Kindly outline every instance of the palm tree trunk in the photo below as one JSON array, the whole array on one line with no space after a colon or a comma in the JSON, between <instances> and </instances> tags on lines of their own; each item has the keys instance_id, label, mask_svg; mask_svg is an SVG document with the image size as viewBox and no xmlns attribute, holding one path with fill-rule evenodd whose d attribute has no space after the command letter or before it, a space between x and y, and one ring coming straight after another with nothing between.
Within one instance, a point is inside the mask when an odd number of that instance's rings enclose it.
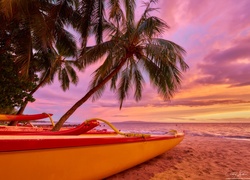
<instances>
[{"instance_id":1,"label":"palm tree trunk","mask_svg":"<svg viewBox=\"0 0 250 180\"><path fill-rule=\"evenodd\" d=\"M64 114L56 124L52 131L58 131L62 127L64 123L77 109L78 108L90 98L96 91L107 83L113 76L117 74L120 69L122 68L126 61L128 57L124 57L126 58L122 59L120 63L107 77L103 79L103 81L96 86L90 90L89 91L85 96L78 101Z\"/></svg>"}]
</instances>

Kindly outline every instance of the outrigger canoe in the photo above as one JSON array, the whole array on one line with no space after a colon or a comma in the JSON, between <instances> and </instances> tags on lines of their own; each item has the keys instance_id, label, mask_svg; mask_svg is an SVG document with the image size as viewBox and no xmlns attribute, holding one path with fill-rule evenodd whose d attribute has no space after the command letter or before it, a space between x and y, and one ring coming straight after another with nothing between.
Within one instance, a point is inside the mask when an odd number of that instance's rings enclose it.
<instances>
[{"instance_id":1,"label":"outrigger canoe","mask_svg":"<svg viewBox=\"0 0 250 180\"><path fill-rule=\"evenodd\" d=\"M37 120L46 118L52 116L53 114L42 113L40 114L24 115L14 115L0 114L0 121L22 121Z\"/></svg>"},{"instance_id":2,"label":"outrigger canoe","mask_svg":"<svg viewBox=\"0 0 250 180\"><path fill-rule=\"evenodd\" d=\"M181 142L184 136L181 132L174 135L152 135L148 137L127 137L118 134L108 135L103 134L95 135L69 136L0 136L0 159L1 179L8 180L24 179L27 180L80 180L96 180L105 178L132 167L157 156L169 150Z\"/></svg>"},{"instance_id":3,"label":"outrigger canoe","mask_svg":"<svg viewBox=\"0 0 250 180\"><path fill-rule=\"evenodd\" d=\"M102 133L90 134L86 133L79 135L62 135L58 136L52 135L43 135L35 134L31 136L18 134L12 135L0 135L0 159L1 179L8 180L22 179L31 180L35 179L40 180L95 180L102 179L110 176L139 164L157 156L165 152L174 147L182 141L184 137L184 133L178 133L175 131L171 131L164 135L137 134L129 133L124 133L119 131L109 123L108 123L115 132L116 133ZM93 119L107 122L97 118Z\"/></svg>"},{"instance_id":4,"label":"outrigger canoe","mask_svg":"<svg viewBox=\"0 0 250 180\"><path fill-rule=\"evenodd\" d=\"M50 131L51 129L38 128L34 127L25 127L13 126L15 127L8 126L4 126L0 127L0 135L78 135L83 134L94 128L100 124L97 120L93 119L92 120L86 121L84 122L80 125L76 127L72 128L67 128L66 130L56 131Z\"/></svg>"},{"instance_id":5,"label":"outrigger canoe","mask_svg":"<svg viewBox=\"0 0 250 180\"><path fill-rule=\"evenodd\" d=\"M33 114L29 115L31 114L25 115L26 114L16 115L4 114L0 114L0 121L25 121L29 127L32 127L32 123L31 125L29 121L38 120L46 118L49 118L52 124L53 127L55 125L53 119L50 117L54 114L44 113L40 113L42 114ZM18 127L18 124L17 125Z\"/></svg>"}]
</instances>

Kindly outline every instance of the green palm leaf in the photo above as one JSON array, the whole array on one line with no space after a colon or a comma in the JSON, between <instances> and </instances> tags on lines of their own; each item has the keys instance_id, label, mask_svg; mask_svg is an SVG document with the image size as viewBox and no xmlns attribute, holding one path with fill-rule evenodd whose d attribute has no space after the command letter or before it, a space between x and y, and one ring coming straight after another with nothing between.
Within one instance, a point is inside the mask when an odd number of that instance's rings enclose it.
<instances>
[{"instance_id":1,"label":"green palm leaf","mask_svg":"<svg viewBox=\"0 0 250 180\"><path fill-rule=\"evenodd\" d=\"M64 83L61 83L61 86L64 91L67 89L68 89L70 81L67 71L64 67L59 73L58 79L60 79L58 80Z\"/></svg>"},{"instance_id":2,"label":"green palm leaf","mask_svg":"<svg viewBox=\"0 0 250 180\"><path fill-rule=\"evenodd\" d=\"M129 95L128 93L129 89L131 86L131 82L130 69L127 68L123 70L121 74L121 77L118 89L118 98L120 102L120 108L121 110L124 99L127 99L125 98Z\"/></svg>"}]
</instances>

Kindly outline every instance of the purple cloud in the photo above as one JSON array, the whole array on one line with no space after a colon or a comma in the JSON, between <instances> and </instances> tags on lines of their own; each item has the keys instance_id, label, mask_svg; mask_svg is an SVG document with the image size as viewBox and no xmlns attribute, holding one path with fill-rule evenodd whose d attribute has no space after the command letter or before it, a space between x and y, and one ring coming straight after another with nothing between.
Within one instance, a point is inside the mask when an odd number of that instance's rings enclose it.
<instances>
[{"instance_id":1,"label":"purple cloud","mask_svg":"<svg viewBox=\"0 0 250 180\"><path fill-rule=\"evenodd\" d=\"M223 50L215 50L211 52L204 58L202 62L197 65L200 72L204 76L196 80L197 83L206 84L221 84L219 83L229 84L231 87L236 86L245 86L249 85L250 69L250 38L246 38L239 41L233 46L227 49Z\"/></svg>"}]
</instances>

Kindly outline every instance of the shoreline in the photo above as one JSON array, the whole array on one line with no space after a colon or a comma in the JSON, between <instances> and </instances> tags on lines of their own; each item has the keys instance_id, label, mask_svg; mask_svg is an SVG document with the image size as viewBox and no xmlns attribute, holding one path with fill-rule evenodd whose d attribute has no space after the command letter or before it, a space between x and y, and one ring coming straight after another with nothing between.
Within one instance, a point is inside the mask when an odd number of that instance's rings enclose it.
<instances>
[{"instance_id":1,"label":"shoreline","mask_svg":"<svg viewBox=\"0 0 250 180\"><path fill-rule=\"evenodd\" d=\"M178 145L165 153L139 165L107 178L104 180L126 180L130 179L137 180L190 180L196 179L197 180L211 179L215 180L230 179L250 179L250 141L235 139L212 137L201 137L186 135L183 141Z\"/></svg>"}]
</instances>

